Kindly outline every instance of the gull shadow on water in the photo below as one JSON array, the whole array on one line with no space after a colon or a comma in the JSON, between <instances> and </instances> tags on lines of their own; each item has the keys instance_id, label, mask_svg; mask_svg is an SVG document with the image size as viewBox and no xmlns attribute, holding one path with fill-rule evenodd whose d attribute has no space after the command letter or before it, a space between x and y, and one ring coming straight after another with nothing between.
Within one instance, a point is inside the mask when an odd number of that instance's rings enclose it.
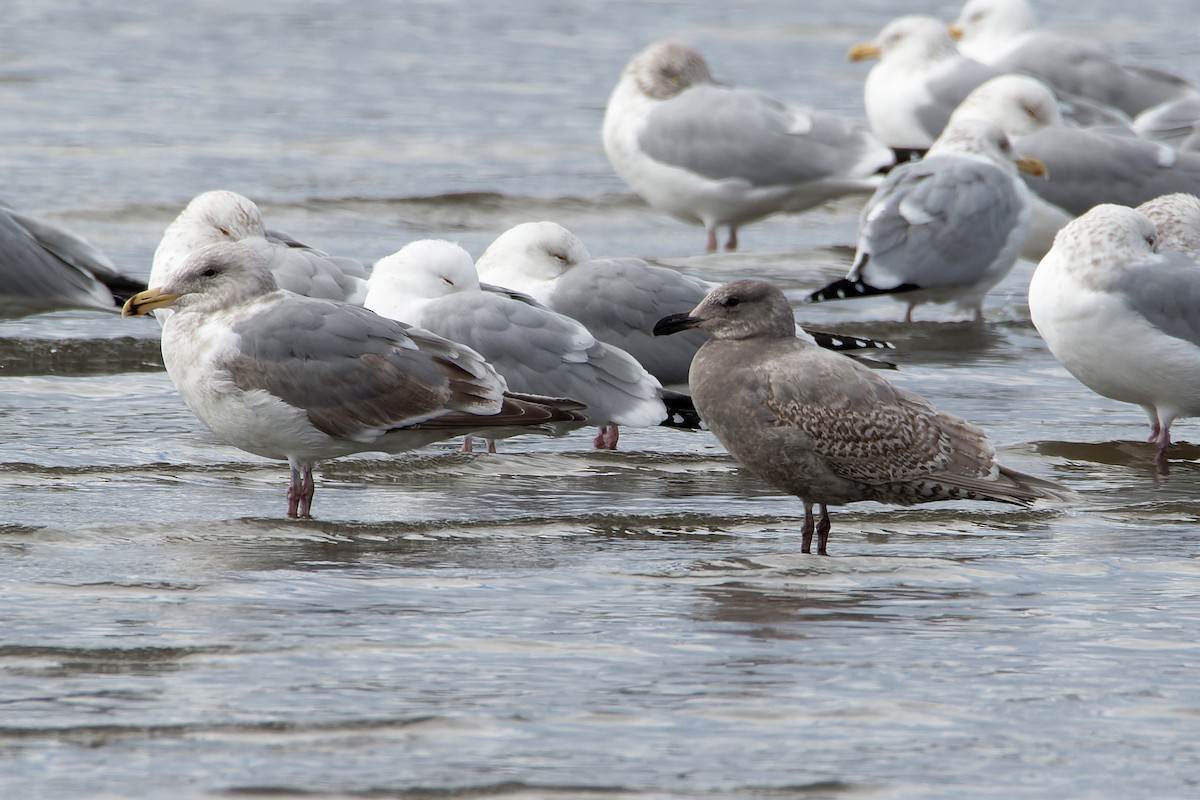
<instances>
[{"instance_id":1,"label":"gull shadow on water","mask_svg":"<svg viewBox=\"0 0 1200 800\"><path fill-rule=\"evenodd\" d=\"M1190 491L1194 489L1193 479L1200 471L1200 446L1183 441L1174 443L1167 449L1164 462L1156 445L1147 442L1118 440L1091 443L1055 441L1036 441L1031 445L1038 454L1060 459L1068 463L1061 468L1066 472L1090 469L1097 464L1124 468L1112 474L1114 479L1143 473L1152 479L1152 486L1165 489L1173 486ZM1186 485L1171 478L1186 476Z\"/></svg>"}]
</instances>

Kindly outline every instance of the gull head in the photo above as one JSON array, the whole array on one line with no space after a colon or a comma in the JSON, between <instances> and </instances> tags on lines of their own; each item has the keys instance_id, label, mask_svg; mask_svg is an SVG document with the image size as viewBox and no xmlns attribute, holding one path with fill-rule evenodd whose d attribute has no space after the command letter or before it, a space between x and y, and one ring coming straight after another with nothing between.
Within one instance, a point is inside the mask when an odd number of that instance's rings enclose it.
<instances>
[{"instance_id":1,"label":"gull head","mask_svg":"<svg viewBox=\"0 0 1200 800\"><path fill-rule=\"evenodd\" d=\"M1001 40L1010 40L1036 27L1033 11L1027 0L967 0L960 11L959 16L949 29L952 36L963 43L970 43L977 39L990 38Z\"/></svg>"},{"instance_id":2,"label":"gull head","mask_svg":"<svg viewBox=\"0 0 1200 800\"><path fill-rule=\"evenodd\" d=\"M883 27L873 40L855 45L849 50L848 56L851 61L860 61L874 59L915 64L936 63L958 55L958 49L946 26L934 17L922 15L906 15L893 20Z\"/></svg>"},{"instance_id":3,"label":"gull head","mask_svg":"<svg viewBox=\"0 0 1200 800\"><path fill-rule=\"evenodd\" d=\"M1153 259L1159 250L1159 234L1153 221L1145 214L1133 208L1112 204L1100 204L1065 225L1056 235L1053 246L1043 259L1043 263L1054 260L1082 273L1087 273L1121 267Z\"/></svg>"},{"instance_id":4,"label":"gull head","mask_svg":"<svg viewBox=\"0 0 1200 800\"><path fill-rule=\"evenodd\" d=\"M541 302L545 302L553 281L573 267L590 260L591 256L580 239L561 225L547 221L521 223L506 231L493 241L477 262L478 274L486 281L510 289L528 293Z\"/></svg>"},{"instance_id":5,"label":"gull head","mask_svg":"<svg viewBox=\"0 0 1200 800\"><path fill-rule=\"evenodd\" d=\"M412 242L396 252L377 261L372 270L364 303L365 307L383 316L414 324L423 306L434 299L461 292L480 291L480 284L474 261L468 252L459 245L445 240L426 239Z\"/></svg>"},{"instance_id":6,"label":"gull head","mask_svg":"<svg viewBox=\"0 0 1200 800\"><path fill-rule=\"evenodd\" d=\"M778 287L764 281L744 279L727 283L713 290L690 312L671 315L663 318L656 324L653 331L655 335L665 335L696 328L706 331L715 339L735 340L753 338L795 338L795 321L791 306L783 292Z\"/></svg>"},{"instance_id":7,"label":"gull head","mask_svg":"<svg viewBox=\"0 0 1200 800\"><path fill-rule=\"evenodd\" d=\"M1200 258L1200 197L1186 193L1173 193L1157 197L1136 207L1154 222L1160 237L1160 246L1183 252L1195 258Z\"/></svg>"},{"instance_id":8,"label":"gull head","mask_svg":"<svg viewBox=\"0 0 1200 800\"><path fill-rule=\"evenodd\" d=\"M1011 137L1018 137L1062 123L1061 111L1052 90L1044 82L1029 76L1014 74L1005 74L988 80L973 89L960 104L951 117L951 121L963 119L983 119L998 125Z\"/></svg>"},{"instance_id":9,"label":"gull head","mask_svg":"<svg viewBox=\"0 0 1200 800\"><path fill-rule=\"evenodd\" d=\"M122 310L123 317L143 315L159 308L211 312L242 303L276 290L277 285L265 258L248 246L234 242L223 242L205 246L186 258L177 271L162 285L136 294L127 301Z\"/></svg>"},{"instance_id":10,"label":"gull head","mask_svg":"<svg viewBox=\"0 0 1200 800\"><path fill-rule=\"evenodd\" d=\"M671 40L662 40L649 45L631 59L626 70L643 94L657 100L667 99L696 84L714 82L706 61L696 49L682 42Z\"/></svg>"},{"instance_id":11,"label":"gull head","mask_svg":"<svg viewBox=\"0 0 1200 800\"><path fill-rule=\"evenodd\" d=\"M930 148L929 155L954 154L987 160L1014 174L1017 170L1036 176L1046 176L1046 165L1038 159L1018 157L1007 134L998 126L986 120L968 118L950 121Z\"/></svg>"}]
</instances>

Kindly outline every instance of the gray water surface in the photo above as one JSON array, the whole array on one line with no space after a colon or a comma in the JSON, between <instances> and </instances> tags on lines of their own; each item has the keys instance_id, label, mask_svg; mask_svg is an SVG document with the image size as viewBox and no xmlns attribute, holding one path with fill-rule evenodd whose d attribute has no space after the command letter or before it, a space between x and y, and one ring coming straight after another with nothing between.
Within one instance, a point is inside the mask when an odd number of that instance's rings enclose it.
<instances>
[{"instance_id":1,"label":"gray water surface","mask_svg":"<svg viewBox=\"0 0 1200 800\"><path fill-rule=\"evenodd\" d=\"M902 509L866 503L835 510L830 559L799 554L800 504L739 469L708 433L626 430L617 453L593 452L588 430L559 439L506 439L498 455L462 455L450 441L397 457L361 456L321 466L312 522L285 519L286 468L220 444L188 412L161 367L154 321L72 311L0 324L0 798L331 798L1188 798L1200 794L1200 506L1200 448L1194 422L1179 423L1168 475L1156 475L1142 411L1091 395L1051 358L1029 322L1024 294L1034 265L1024 262L988 297L986 325L962 323L952 310L921 308L916 325L899 324L904 307L888 299L800 308L811 326L888 338L898 345L890 378L985 427L1005 463L1070 487L1070 500L1027 510L969 502ZM460 2L54 3L8 0L0 49L0 166L8 203L73 228L143 277L164 226L199 191L227 187L259 201L270 224L322 249L371 262L420 237L451 238L475 254L516 222L552 218L577 232L595 255L643 255L713 281L752 275L777 281L795 299L848 268L860 200L747 226L741 253L702 256L703 232L646 209L610 171L599 142L604 103L627 58L651 39L675 35L701 47L719 78L859 118L866 66L846 63L846 50L900 13L956 14L955 3L921 8L874 0L838 3ZM1137 61L1200 80L1195 8L1185 0L1130 6L1110 0L1082 5L1038 2L1043 23L1106 39Z\"/></svg>"}]
</instances>

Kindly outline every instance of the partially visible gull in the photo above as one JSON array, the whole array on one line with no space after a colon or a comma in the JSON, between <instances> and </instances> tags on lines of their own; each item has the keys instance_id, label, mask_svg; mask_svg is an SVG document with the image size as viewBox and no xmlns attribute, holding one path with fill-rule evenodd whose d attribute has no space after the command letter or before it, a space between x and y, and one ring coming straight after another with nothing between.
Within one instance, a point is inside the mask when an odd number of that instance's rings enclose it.
<instances>
[{"instance_id":1,"label":"partially visible gull","mask_svg":"<svg viewBox=\"0 0 1200 800\"><path fill-rule=\"evenodd\" d=\"M662 424L670 419L660 383L625 351L597 340L582 323L544 307L501 293L482 289L472 256L459 245L443 240L417 240L377 262L373 267L365 306L381 315L413 324L476 350L504 377L510 390L569 398L585 403L590 422L601 429L594 442L596 448L615 449L620 427L650 427ZM688 397L685 410L692 410Z\"/></svg>"},{"instance_id":2,"label":"partially visible gull","mask_svg":"<svg viewBox=\"0 0 1200 800\"><path fill-rule=\"evenodd\" d=\"M83 238L56 224L24 214L0 202L0 319L15 318L41 313L70 309L89 309L115 312L129 296L146 288L146 283L123 274L103 252Z\"/></svg>"},{"instance_id":3,"label":"partially visible gull","mask_svg":"<svg viewBox=\"0 0 1200 800\"><path fill-rule=\"evenodd\" d=\"M1165 144L1179 150L1194 151L1200 150L1200 93L1190 94L1155 105L1138 114L1132 121L1132 128L1139 135L1149 140Z\"/></svg>"},{"instance_id":4,"label":"partially visible gull","mask_svg":"<svg viewBox=\"0 0 1200 800\"><path fill-rule=\"evenodd\" d=\"M697 409L714 434L737 461L775 487L801 498L805 511L801 550L809 553L815 531L818 553L825 555L830 526L828 506L866 500L905 505L944 500L984 500L1028 505L1037 499L1059 496L1053 484L1000 466L983 431L963 419L937 410L923 398L890 384L879 373L796 338L792 310L784 294L770 283L741 279L718 288L693 310L663 318L654 330L661 335L700 327L711 335L692 363L690 380ZM819 509L819 521L814 519L814 506Z\"/></svg>"},{"instance_id":5,"label":"partially visible gull","mask_svg":"<svg viewBox=\"0 0 1200 800\"><path fill-rule=\"evenodd\" d=\"M279 287L306 296L361 304L366 292L367 267L356 259L331 255L298 242L286 234L267 229L258 206L248 198L232 191L216 190L202 193L193 198L168 226L155 252L149 282L150 286L160 286L170 279L174 270L193 252L208 244L230 241L239 241L255 248L267 261ZM165 314L155 314L161 319L170 314L168 309Z\"/></svg>"},{"instance_id":6,"label":"partially visible gull","mask_svg":"<svg viewBox=\"0 0 1200 800\"><path fill-rule=\"evenodd\" d=\"M923 152L938 138L954 110L974 87L998 74L998 70L980 63L960 53L944 24L935 18L921 15L907 15L891 21L870 41L854 45L849 51L850 61L879 60L869 71L864 86L864 102L866 114L875 135L894 150Z\"/></svg>"},{"instance_id":7,"label":"partially visible gull","mask_svg":"<svg viewBox=\"0 0 1200 800\"><path fill-rule=\"evenodd\" d=\"M1160 247L1179 251L1200 260L1200 198L1193 194L1179 193L1171 193L1145 202L1138 206L1137 210L1147 215L1155 225L1159 235Z\"/></svg>"},{"instance_id":8,"label":"partially visible gull","mask_svg":"<svg viewBox=\"0 0 1200 800\"><path fill-rule=\"evenodd\" d=\"M1037 29L1032 8L1026 0L967 0L950 29L963 52L1004 72L1017 72L1037 77L1052 86L1056 91L1088 98L1116 108L1133 117L1151 107L1197 91L1197 87L1181 77L1155 69L1120 63L1106 48L1093 41Z\"/></svg>"},{"instance_id":9,"label":"partially visible gull","mask_svg":"<svg viewBox=\"0 0 1200 800\"><path fill-rule=\"evenodd\" d=\"M703 56L689 45L676 41L658 41L638 53L628 63L609 100L603 124L603 147L617 174L651 206L683 221L701 224L707 229L706 251L718 249L718 227L729 227L726 250L737 249L739 227L778 212L803 211L845 194L869 192L878 181L874 174L893 163L893 154L860 125L829 113L786 104L756 91L715 83Z\"/></svg>"},{"instance_id":10,"label":"partially visible gull","mask_svg":"<svg viewBox=\"0 0 1200 800\"><path fill-rule=\"evenodd\" d=\"M985 119L1005 129L1019 154L1043 161L1050 179L1025 181L1043 203L1038 205L1038 228L1044 241L1068 220L1103 202L1132 206L1171 192L1200 193L1200 153L1180 151L1130 135L1114 134L1101 129L1083 129L1064 124L1052 91L1046 84L1028 76L1008 75L986 83L973 92L955 113L955 119Z\"/></svg>"},{"instance_id":11,"label":"partially visible gull","mask_svg":"<svg viewBox=\"0 0 1200 800\"><path fill-rule=\"evenodd\" d=\"M422 330L380 316L359 306L305 297L278 288L268 262L258 250L241 243L219 243L203 247L180 264L165 285L137 294L124 306L127 317L170 306L176 310L163 324L161 347L166 370L188 406L222 441L249 452L289 462L288 516L310 517L314 485L312 467L323 460L369 451L396 453L476 431L517 430L557 434L559 426L583 424L580 404L508 393L503 380L475 351Z\"/></svg>"},{"instance_id":12,"label":"partially visible gull","mask_svg":"<svg viewBox=\"0 0 1200 800\"><path fill-rule=\"evenodd\" d=\"M1013 268L1028 232L1031 215L1029 192L1017 175L1019 169L1037 174L1045 170L1037 161L1016 158L1005 133L988 122L966 120L950 123L922 160L903 164L893 170L861 212L856 256L849 275L810 294L809 303L886 294L907 305L904 321L911 321L914 307L925 302L950 303L973 311L977 322L983 319L982 303L987 292Z\"/></svg>"},{"instance_id":13,"label":"partially visible gull","mask_svg":"<svg viewBox=\"0 0 1200 800\"><path fill-rule=\"evenodd\" d=\"M1059 234L1052 249L1038 265L1031 281L1028 298L1032 321L1056 359L1080 382L1102 396L1143 407L1151 426L1149 441L1157 444L1159 468L1165 468L1173 420L1200 414L1200 266L1194 257L1161 246L1155 224L1142 212L1123 206L1103 203L1066 225Z\"/></svg>"},{"instance_id":14,"label":"partially visible gull","mask_svg":"<svg viewBox=\"0 0 1200 800\"><path fill-rule=\"evenodd\" d=\"M579 321L599 340L625 350L667 387L685 387L692 357L708 336L699 330L666 339L651 334L657 320L677 309L696 305L716 285L671 268L650 264L639 258L592 258L581 240L562 225L547 221L520 223L499 236L476 263L481 277L491 283L528 294L551 309ZM799 332L824 347L852 354L858 352L893 348L890 344L861 337L817 331Z\"/></svg>"}]
</instances>

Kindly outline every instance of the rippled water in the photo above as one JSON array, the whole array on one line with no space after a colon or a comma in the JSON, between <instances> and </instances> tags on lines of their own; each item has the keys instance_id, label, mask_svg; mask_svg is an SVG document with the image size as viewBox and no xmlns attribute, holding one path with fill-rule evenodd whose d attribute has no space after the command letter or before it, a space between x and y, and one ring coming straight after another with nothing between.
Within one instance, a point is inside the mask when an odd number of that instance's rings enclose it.
<instances>
[{"instance_id":1,"label":"rippled water","mask_svg":"<svg viewBox=\"0 0 1200 800\"><path fill-rule=\"evenodd\" d=\"M1026 511L969 503L898 509L867 503L836 510L829 559L798 554L799 505L741 472L707 433L628 431L617 453L594 453L584 431L560 440L508 439L497 456L459 454L450 441L402 456L350 458L321 467L313 522L284 519L286 469L221 445L195 422L161 370L153 321L74 312L0 323L0 791L3 798L405 797L1185 798L1200 792L1200 570L1197 563L1200 446L1175 447L1168 476L1155 475L1141 413L1086 392L1047 355L1024 306L1031 265L1023 262L989 299L983 327L934 309L910 327L890 300L803 309L811 324L895 340L896 381L987 427L1005 462L1070 486L1071 501ZM900 12L958 10L856 0L841 4L687 3L202 2L164 13L162 3L64 4L9 0L0 45L0 156L5 200L83 233L143 276L163 228L191 196L210 188L233 188L259 201L271 224L323 249L374 260L421 236L454 238L477 255L496 234L519 221L553 218L578 232L596 255L646 255L708 279L767 276L797 296L847 268L858 205L850 202L745 228L742 253L699 256L703 233L644 209L611 173L598 143L603 104L627 56L654 37L677 35L702 47L719 77L859 117L864 66L845 63L845 50ZM1132 8L1107 0L1087 5L1039 2L1043 21L1107 38L1141 61L1200 79L1194 8L1183 0ZM1185 421L1176 436L1200 439Z\"/></svg>"}]
</instances>

